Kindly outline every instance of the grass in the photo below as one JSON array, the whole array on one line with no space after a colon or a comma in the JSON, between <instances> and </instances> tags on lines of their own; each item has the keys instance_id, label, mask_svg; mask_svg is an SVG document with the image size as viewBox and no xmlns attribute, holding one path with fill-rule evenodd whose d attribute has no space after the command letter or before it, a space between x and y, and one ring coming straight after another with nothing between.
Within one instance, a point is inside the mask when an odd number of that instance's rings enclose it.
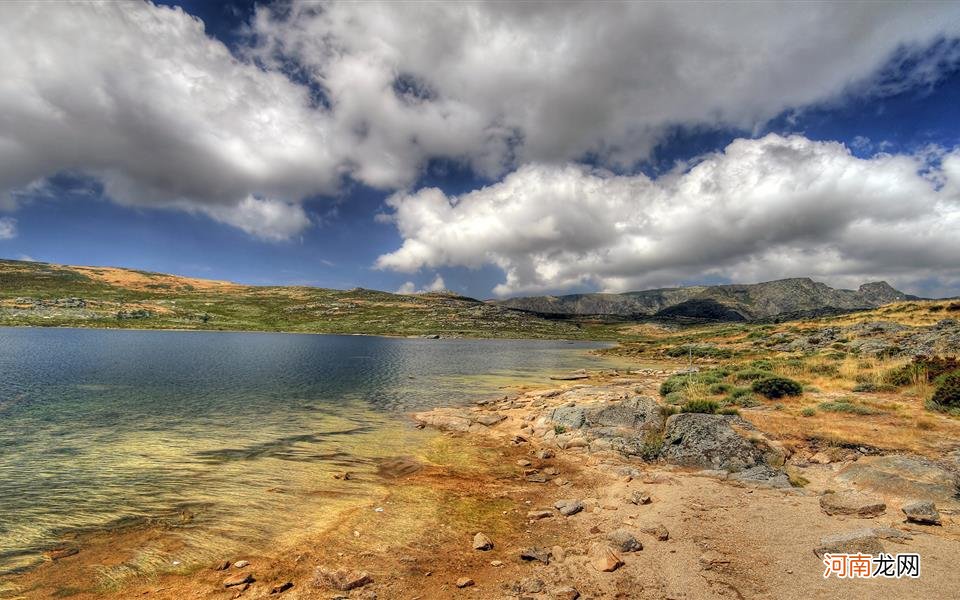
<instances>
[{"instance_id":1,"label":"grass","mask_svg":"<svg viewBox=\"0 0 960 600\"><path fill-rule=\"evenodd\" d=\"M818 406L820 410L829 412L854 414L859 415L871 415L878 414L880 411L870 407L857 403L852 402L848 400L840 400L836 401L821 402Z\"/></svg>"}]
</instances>

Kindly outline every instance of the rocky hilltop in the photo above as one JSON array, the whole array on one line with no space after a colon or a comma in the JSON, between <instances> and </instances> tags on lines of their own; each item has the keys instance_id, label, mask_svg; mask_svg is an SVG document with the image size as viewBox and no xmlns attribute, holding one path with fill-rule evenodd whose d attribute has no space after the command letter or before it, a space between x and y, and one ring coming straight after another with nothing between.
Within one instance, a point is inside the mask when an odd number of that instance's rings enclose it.
<instances>
[{"instance_id":1,"label":"rocky hilltop","mask_svg":"<svg viewBox=\"0 0 960 600\"><path fill-rule=\"evenodd\" d=\"M725 321L747 321L777 318L811 316L874 308L884 304L915 298L897 290L884 281L863 284L857 290L837 289L808 278L793 278L761 283L665 288L616 294L578 294L559 296L541 296L514 298L498 302L501 306L548 316L609 316L623 318L646 318L650 317L685 318Z\"/></svg>"}]
</instances>

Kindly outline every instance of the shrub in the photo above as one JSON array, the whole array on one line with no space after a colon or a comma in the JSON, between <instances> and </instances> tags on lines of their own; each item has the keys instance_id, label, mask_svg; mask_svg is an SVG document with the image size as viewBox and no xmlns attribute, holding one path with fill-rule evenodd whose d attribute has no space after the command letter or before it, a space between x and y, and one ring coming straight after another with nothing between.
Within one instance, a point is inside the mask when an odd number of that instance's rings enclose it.
<instances>
[{"instance_id":1,"label":"shrub","mask_svg":"<svg viewBox=\"0 0 960 600\"><path fill-rule=\"evenodd\" d=\"M955 357L915 356L910 363L903 365L885 373L883 379L885 383L899 387L911 385L920 381L932 382L943 375L960 369L960 361Z\"/></svg>"},{"instance_id":2,"label":"shrub","mask_svg":"<svg viewBox=\"0 0 960 600\"><path fill-rule=\"evenodd\" d=\"M732 350L709 345L683 345L671 347L664 353L670 357L678 358L687 356L691 356L701 358L730 358L733 354Z\"/></svg>"},{"instance_id":3,"label":"shrub","mask_svg":"<svg viewBox=\"0 0 960 600\"><path fill-rule=\"evenodd\" d=\"M745 408L759 405L753 393L747 388L734 388L727 399L727 403Z\"/></svg>"},{"instance_id":4,"label":"shrub","mask_svg":"<svg viewBox=\"0 0 960 600\"><path fill-rule=\"evenodd\" d=\"M819 404L819 408L824 411L864 415L877 414L879 411L863 405L853 403L847 400L837 400L839 401L823 402Z\"/></svg>"},{"instance_id":5,"label":"shrub","mask_svg":"<svg viewBox=\"0 0 960 600\"><path fill-rule=\"evenodd\" d=\"M739 415L740 413L738 409L734 407L728 407L724 407L717 410L717 414L724 415Z\"/></svg>"},{"instance_id":6,"label":"shrub","mask_svg":"<svg viewBox=\"0 0 960 600\"><path fill-rule=\"evenodd\" d=\"M816 409L812 407L806 407L801 411L801 415L805 417L811 417L815 415L816 413Z\"/></svg>"},{"instance_id":7,"label":"shrub","mask_svg":"<svg viewBox=\"0 0 960 600\"><path fill-rule=\"evenodd\" d=\"M949 409L960 408L960 370L944 375L937 379L937 386L931 399L931 403L940 407L944 407Z\"/></svg>"},{"instance_id":8,"label":"shrub","mask_svg":"<svg viewBox=\"0 0 960 600\"><path fill-rule=\"evenodd\" d=\"M734 375L734 380L739 383L749 381L753 381L769 377L771 372L753 369L749 370L741 371Z\"/></svg>"},{"instance_id":9,"label":"shrub","mask_svg":"<svg viewBox=\"0 0 960 600\"><path fill-rule=\"evenodd\" d=\"M658 432L648 432L645 436L640 451L641 458L648 461L652 461L657 459L663 447L663 436Z\"/></svg>"},{"instance_id":10,"label":"shrub","mask_svg":"<svg viewBox=\"0 0 960 600\"><path fill-rule=\"evenodd\" d=\"M709 386L708 390L710 394L715 395L719 395L728 393L732 389L732 385L725 383L714 383Z\"/></svg>"},{"instance_id":11,"label":"shrub","mask_svg":"<svg viewBox=\"0 0 960 600\"><path fill-rule=\"evenodd\" d=\"M775 376L755 381L752 385L752 390L757 393L771 399L780 398L786 396L801 396L803 391L801 384L789 378Z\"/></svg>"},{"instance_id":12,"label":"shrub","mask_svg":"<svg viewBox=\"0 0 960 600\"><path fill-rule=\"evenodd\" d=\"M832 364L813 364L808 366L807 371L813 374L818 374L822 375L835 376L839 375L839 370L837 366Z\"/></svg>"},{"instance_id":13,"label":"shrub","mask_svg":"<svg viewBox=\"0 0 960 600\"><path fill-rule=\"evenodd\" d=\"M750 364L751 368L755 370L768 371L773 371L773 364L770 360L766 359L759 359L751 362Z\"/></svg>"},{"instance_id":14,"label":"shrub","mask_svg":"<svg viewBox=\"0 0 960 600\"><path fill-rule=\"evenodd\" d=\"M687 396L681 391L675 391L671 392L664 397L665 401L670 404L683 404L687 400Z\"/></svg>"},{"instance_id":15,"label":"shrub","mask_svg":"<svg viewBox=\"0 0 960 600\"><path fill-rule=\"evenodd\" d=\"M716 413L719 406L717 402L710 400L690 400L681 407L681 412L688 413L701 413L712 414Z\"/></svg>"},{"instance_id":16,"label":"shrub","mask_svg":"<svg viewBox=\"0 0 960 600\"><path fill-rule=\"evenodd\" d=\"M672 375L662 382L659 389L660 395L665 397L686 387L690 382L694 374L679 374L677 375Z\"/></svg>"},{"instance_id":17,"label":"shrub","mask_svg":"<svg viewBox=\"0 0 960 600\"><path fill-rule=\"evenodd\" d=\"M563 425L557 424L555 425L554 426L554 430L555 434L559 435L565 433L567 428Z\"/></svg>"},{"instance_id":18,"label":"shrub","mask_svg":"<svg viewBox=\"0 0 960 600\"><path fill-rule=\"evenodd\" d=\"M856 385L851 391L857 392L886 392L893 391L897 388L892 385L884 383L885 384L878 384L871 382L865 382Z\"/></svg>"}]
</instances>

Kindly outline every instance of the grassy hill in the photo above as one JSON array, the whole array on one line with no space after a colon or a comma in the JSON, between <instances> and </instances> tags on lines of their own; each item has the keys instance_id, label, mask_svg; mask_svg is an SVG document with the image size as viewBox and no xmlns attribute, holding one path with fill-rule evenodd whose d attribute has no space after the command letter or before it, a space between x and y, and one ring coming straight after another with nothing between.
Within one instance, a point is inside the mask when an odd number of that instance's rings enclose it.
<instances>
[{"instance_id":1,"label":"grassy hill","mask_svg":"<svg viewBox=\"0 0 960 600\"><path fill-rule=\"evenodd\" d=\"M70 266L0 259L0 326L59 326L107 328L232 330L486 337L581 339L609 338L611 333L602 327L584 327L574 323L550 321L529 314L451 294L401 295L363 289L345 291L310 287L251 286L119 268Z\"/></svg>"}]
</instances>

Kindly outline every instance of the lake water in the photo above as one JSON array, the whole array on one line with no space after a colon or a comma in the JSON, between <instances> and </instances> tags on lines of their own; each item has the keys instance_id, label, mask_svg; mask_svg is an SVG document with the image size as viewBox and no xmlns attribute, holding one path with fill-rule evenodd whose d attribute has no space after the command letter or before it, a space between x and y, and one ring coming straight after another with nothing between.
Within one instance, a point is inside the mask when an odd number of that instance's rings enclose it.
<instances>
[{"instance_id":1,"label":"lake water","mask_svg":"<svg viewBox=\"0 0 960 600\"><path fill-rule=\"evenodd\" d=\"M144 548L130 569L144 571L207 561L229 549L251 547L294 531L304 534L323 523L323 516L354 503L377 484L375 474L383 459L412 455L430 434L410 427L403 412L466 402L496 394L499 385L522 382L543 383L547 374L608 364L586 352L603 344L512 340L410 339L351 336L194 332L0 328L0 575L37 564L41 553L82 532L139 522L164 523L180 537L175 561L164 547ZM342 469L357 473L360 483L342 491L331 474Z\"/></svg>"}]
</instances>

